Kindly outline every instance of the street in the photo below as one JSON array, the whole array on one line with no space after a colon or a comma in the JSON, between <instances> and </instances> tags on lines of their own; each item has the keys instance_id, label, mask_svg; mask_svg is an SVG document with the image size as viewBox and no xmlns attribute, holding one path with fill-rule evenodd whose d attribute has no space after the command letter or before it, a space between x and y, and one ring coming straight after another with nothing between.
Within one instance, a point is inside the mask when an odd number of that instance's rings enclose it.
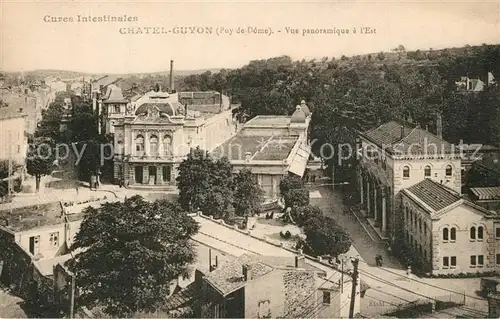
<instances>
[{"instance_id":1,"label":"street","mask_svg":"<svg viewBox=\"0 0 500 319\"><path fill-rule=\"evenodd\" d=\"M361 301L361 310L364 315L380 315L397 309L398 305L419 300L426 301L434 299L446 302L461 302L465 299L466 305L460 308L462 314L466 313L468 317L478 316L483 318L487 313L487 301L475 295L475 291L479 289L480 278L454 279L437 279L413 277L409 279L406 272L396 259L387 253L387 247L385 243L376 242L376 238L371 238L355 216L349 213L344 213L345 209L341 195L338 191L334 191L329 187L322 186L310 191L317 194L319 192L320 196L312 196L311 204L319 206L327 216L334 218L352 237L354 250L360 257L359 270L361 279L367 283L370 287L365 296ZM376 267L375 258L378 253L383 257L383 267Z\"/></svg>"}]
</instances>

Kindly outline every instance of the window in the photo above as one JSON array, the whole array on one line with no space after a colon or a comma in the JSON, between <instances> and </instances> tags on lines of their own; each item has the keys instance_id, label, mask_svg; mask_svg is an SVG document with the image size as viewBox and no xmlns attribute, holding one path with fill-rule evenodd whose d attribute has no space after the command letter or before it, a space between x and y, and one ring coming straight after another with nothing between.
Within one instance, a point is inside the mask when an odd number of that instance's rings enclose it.
<instances>
[{"instance_id":1,"label":"window","mask_svg":"<svg viewBox=\"0 0 500 319\"><path fill-rule=\"evenodd\" d=\"M171 146L172 142L172 138L168 135L164 137L163 142L165 155L171 155L172 153Z\"/></svg>"},{"instance_id":2,"label":"window","mask_svg":"<svg viewBox=\"0 0 500 319\"><path fill-rule=\"evenodd\" d=\"M484 228L482 226L478 226L480 227L477 227L477 238L480 242L481 241L483 240L483 236Z\"/></svg>"},{"instance_id":3,"label":"window","mask_svg":"<svg viewBox=\"0 0 500 319\"><path fill-rule=\"evenodd\" d=\"M29 250L31 254L36 256L39 252L39 246L40 236L31 236L29 239Z\"/></svg>"},{"instance_id":4,"label":"window","mask_svg":"<svg viewBox=\"0 0 500 319\"><path fill-rule=\"evenodd\" d=\"M136 150L138 152L143 152L144 150L144 137L141 135L137 135L136 140L135 138Z\"/></svg>"},{"instance_id":5,"label":"window","mask_svg":"<svg viewBox=\"0 0 500 319\"><path fill-rule=\"evenodd\" d=\"M470 238L471 240L475 240L476 238L476 229L475 227L471 227L470 230Z\"/></svg>"},{"instance_id":6,"label":"window","mask_svg":"<svg viewBox=\"0 0 500 319\"><path fill-rule=\"evenodd\" d=\"M409 220L409 211L407 206L406 208L406 217L407 223ZM497 230L500 229L500 228L497 228ZM496 236L499 237L500 237L500 236Z\"/></svg>"},{"instance_id":7,"label":"window","mask_svg":"<svg viewBox=\"0 0 500 319\"><path fill-rule=\"evenodd\" d=\"M477 256L473 255L471 256L470 257L470 266L472 267L476 267L476 257Z\"/></svg>"},{"instance_id":8,"label":"window","mask_svg":"<svg viewBox=\"0 0 500 319\"><path fill-rule=\"evenodd\" d=\"M496 230L496 238L499 239L500 237L500 227L497 227Z\"/></svg>"},{"instance_id":9,"label":"window","mask_svg":"<svg viewBox=\"0 0 500 319\"><path fill-rule=\"evenodd\" d=\"M449 239L449 232L448 228L443 228L442 233L443 241L448 241Z\"/></svg>"},{"instance_id":10,"label":"window","mask_svg":"<svg viewBox=\"0 0 500 319\"><path fill-rule=\"evenodd\" d=\"M410 170L409 166L404 166L403 171L403 178L405 178L406 179L410 177Z\"/></svg>"},{"instance_id":11,"label":"window","mask_svg":"<svg viewBox=\"0 0 500 319\"><path fill-rule=\"evenodd\" d=\"M157 136L153 135L150 138L149 144L150 148L150 154L153 155L157 155L158 153L158 140Z\"/></svg>"},{"instance_id":12,"label":"window","mask_svg":"<svg viewBox=\"0 0 500 319\"><path fill-rule=\"evenodd\" d=\"M431 167L428 165L427 165L424 170L424 177L430 177L431 175Z\"/></svg>"},{"instance_id":13,"label":"window","mask_svg":"<svg viewBox=\"0 0 500 319\"><path fill-rule=\"evenodd\" d=\"M55 247L59 246L59 232L53 232L55 233L50 233L50 236L49 241L52 246L57 246Z\"/></svg>"},{"instance_id":14,"label":"window","mask_svg":"<svg viewBox=\"0 0 500 319\"><path fill-rule=\"evenodd\" d=\"M270 300L266 300L264 301L259 301L258 304L258 311L257 318L271 318Z\"/></svg>"},{"instance_id":15,"label":"window","mask_svg":"<svg viewBox=\"0 0 500 319\"><path fill-rule=\"evenodd\" d=\"M327 291L323 291L323 304L330 304L331 302L331 293Z\"/></svg>"},{"instance_id":16,"label":"window","mask_svg":"<svg viewBox=\"0 0 500 319\"><path fill-rule=\"evenodd\" d=\"M420 218L418 221L419 232L421 233L422 231L422 223Z\"/></svg>"},{"instance_id":17,"label":"window","mask_svg":"<svg viewBox=\"0 0 500 319\"><path fill-rule=\"evenodd\" d=\"M427 251L428 250L424 249L424 259L427 259Z\"/></svg>"},{"instance_id":18,"label":"window","mask_svg":"<svg viewBox=\"0 0 500 319\"><path fill-rule=\"evenodd\" d=\"M456 240L456 228L454 227L453 226L450 230L450 241L454 241L453 242Z\"/></svg>"},{"instance_id":19,"label":"window","mask_svg":"<svg viewBox=\"0 0 500 319\"><path fill-rule=\"evenodd\" d=\"M447 165L446 168L446 172L445 170L446 177L451 177L452 175L452 167L451 165Z\"/></svg>"},{"instance_id":20,"label":"window","mask_svg":"<svg viewBox=\"0 0 500 319\"><path fill-rule=\"evenodd\" d=\"M478 255L477 258L477 263L478 267L483 267L484 265L484 256L482 255Z\"/></svg>"},{"instance_id":21,"label":"window","mask_svg":"<svg viewBox=\"0 0 500 319\"><path fill-rule=\"evenodd\" d=\"M114 105L114 113L120 113L120 106L118 105Z\"/></svg>"},{"instance_id":22,"label":"window","mask_svg":"<svg viewBox=\"0 0 500 319\"><path fill-rule=\"evenodd\" d=\"M443 268L448 268L449 266L449 257L443 257Z\"/></svg>"},{"instance_id":23,"label":"window","mask_svg":"<svg viewBox=\"0 0 500 319\"><path fill-rule=\"evenodd\" d=\"M499 265L500 265L500 254L496 254L496 264Z\"/></svg>"},{"instance_id":24,"label":"window","mask_svg":"<svg viewBox=\"0 0 500 319\"><path fill-rule=\"evenodd\" d=\"M424 231L424 236L428 235L427 234L427 225L425 221L424 223L423 229Z\"/></svg>"},{"instance_id":25,"label":"window","mask_svg":"<svg viewBox=\"0 0 500 319\"><path fill-rule=\"evenodd\" d=\"M451 258L450 256L450 268L456 268L457 260L456 261L456 256L452 256Z\"/></svg>"}]
</instances>

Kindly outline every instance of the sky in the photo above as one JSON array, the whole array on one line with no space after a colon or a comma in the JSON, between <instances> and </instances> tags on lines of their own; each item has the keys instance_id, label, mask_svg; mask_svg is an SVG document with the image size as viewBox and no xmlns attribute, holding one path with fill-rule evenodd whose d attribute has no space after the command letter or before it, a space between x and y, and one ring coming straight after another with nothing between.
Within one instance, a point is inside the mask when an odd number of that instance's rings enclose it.
<instances>
[{"instance_id":1,"label":"sky","mask_svg":"<svg viewBox=\"0 0 500 319\"><path fill-rule=\"evenodd\" d=\"M0 44L0 69L7 71L26 71L36 69L70 70L93 73L131 73L165 71L169 69L170 60L175 60L175 69L186 70L241 67L251 60L287 55L294 59L331 57L388 51L402 44L408 50L451 47L500 43L500 1L453 2L449 1L366 1L280 2L248 1L244 2L188 1L177 2L157 1L66 1L22 1L2 0L0 4L1 9ZM76 22L77 15L98 17L104 15L137 17L136 22ZM175 27L212 27L213 34L179 34L167 33ZM120 34L124 30L161 26L167 34ZM348 29L350 34L302 34L302 29L317 29ZM274 31L272 35L248 34L248 26ZM44 18L73 17L73 22L44 22ZM232 34L217 35L216 30L221 27L227 30L233 29ZM362 27L375 28L375 33L361 34ZM298 29L299 34L287 34L286 28ZM244 29L245 34L236 34L238 28Z\"/></svg>"}]
</instances>

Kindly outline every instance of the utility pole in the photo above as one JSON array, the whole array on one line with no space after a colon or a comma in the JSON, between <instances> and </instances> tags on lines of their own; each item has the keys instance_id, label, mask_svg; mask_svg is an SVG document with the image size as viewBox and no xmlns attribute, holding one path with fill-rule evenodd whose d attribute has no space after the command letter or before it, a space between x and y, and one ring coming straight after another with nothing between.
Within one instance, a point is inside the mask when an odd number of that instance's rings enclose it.
<instances>
[{"instance_id":1,"label":"utility pole","mask_svg":"<svg viewBox=\"0 0 500 319\"><path fill-rule=\"evenodd\" d=\"M8 168L8 197L6 198L11 198L12 194L12 179L11 177L13 173L12 152L12 132L13 131L9 130L9 146L8 144L9 149Z\"/></svg>"},{"instance_id":2,"label":"utility pole","mask_svg":"<svg viewBox=\"0 0 500 319\"><path fill-rule=\"evenodd\" d=\"M74 318L74 308L75 290L75 274L72 274L71 282L71 286L70 307L70 314L69 318Z\"/></svg>"},{"instance_id":3,"label":"utility pole","mask_svg":"<svg viewBox=\"0 0 500 319\"><path fill-rule=\"evenodd\" d=\"M356 258L352 260L353 267L353 271L352 280L353 280L352 287L351 297L349 314L349 318L353 318L354 316L354 310L357 287L358 275L358 268L359 260L360 259Z\"/></svg>"},{"instance_id":4,"label":"utility pole","mask_svg":"<svg viewBox=\"0 0 500 319\"><path fill-rule=\"evenodd\" d=\"M332 162L332 190L336 189L335 188L335 166Z\"/></svg>"}]
</instances>

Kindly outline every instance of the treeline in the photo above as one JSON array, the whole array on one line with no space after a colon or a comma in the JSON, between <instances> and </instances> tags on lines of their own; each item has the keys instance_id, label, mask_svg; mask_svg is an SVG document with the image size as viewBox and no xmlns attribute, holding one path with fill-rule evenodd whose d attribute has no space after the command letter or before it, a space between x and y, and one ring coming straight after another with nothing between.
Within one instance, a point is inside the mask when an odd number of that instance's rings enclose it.
<instances>
[{"instance_id":1,"label":"treeline","mask_svg":"<svg viewBox=\"0 0 500 319\"><path fill-rule=\"evenodd\" d=\"M354 130L366 130L393 119L410 119L435 132L437 112L443 115L443 137L451 142L465 141L469 143L500 144L499 124L500 114L498 85L490 85L481 92L466 94L458 89L456 82L463 76L487 82L488 71L500 78L500 45L484 45L465 48L406 52L403 46L396 47L393 52L351 57L343 56L339 59L325 57L321 60L295 61L285 56L253 61L239 69L193 75L184 78L184 86L190 90L216 90L231 95L233 101L241 103L239 117L247 119L260 114L291 114L302 99L306 100L313 113L311 136L321 141L336 144L351 138L346 132Z\"/></svg>"}]
</instances>

